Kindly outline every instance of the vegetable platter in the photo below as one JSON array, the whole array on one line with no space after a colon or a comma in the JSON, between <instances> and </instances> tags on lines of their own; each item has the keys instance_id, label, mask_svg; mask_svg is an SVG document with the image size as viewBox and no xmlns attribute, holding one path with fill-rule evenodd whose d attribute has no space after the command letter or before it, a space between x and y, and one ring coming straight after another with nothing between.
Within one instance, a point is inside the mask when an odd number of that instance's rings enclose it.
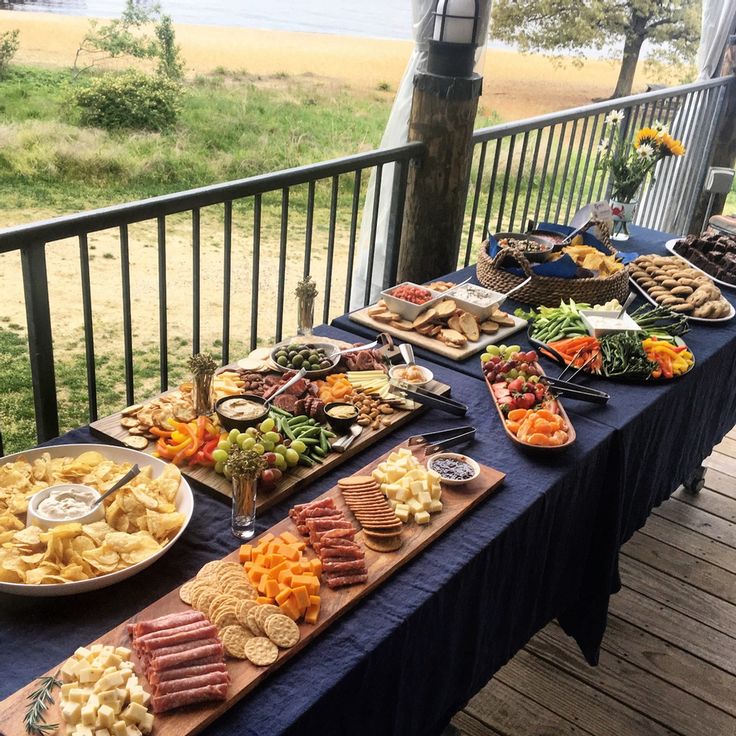
<instances>
[{"instance_id":1,"label":"vegetable platter","mask_svg":"<svg viewBox=\"0 0 736 736\"><path fill-rule=\"evenodd\" d=\"M544 307L523 315L530 321L529 339L543 354L562 365L579 369L591 375L614 380L642 383L673 379L687 373L694 367L695 359L682 337L689 329L686 315L673 312L665 306L643 306L628 315L638 325L638 331L614 331L601 337L591 336L583 319L583 312L588 314L621 306L617 304L591 306L570 301L555 308Z\"/></svg>"},{"instance_id":2,"label":"vegetable platter","mask_svg":"<svg viewBox=\"0 0 736 736\"><path fill-rule=\"evenodd\" d=\"M523 352L519 346L503 346L489 346L481 357L482 372L505 431L513 443L523 448L541 451L558 451L568 448L575 440L576 434L567 414L548 383L544 382L544 372L538 362L536 351Z\"/></svg>"},{"instance_id":3,"label":"vegetable platter","mask_svg":"<svg viewBox=\"0 0 736 736\"><path fill-rule=\"evenodd\" d=\"M179 387L91 424L91 431L99 437L136 448L177 465L184 475L225 496L231 496L231 482L225 474L225 462L232 448L252 449L262 455L268 466L260 474L257 505L259 509L267 508L374 443L421 412L422 406L390 395L387 366L382 349L366 349L344 355L326 375L317 363L309 359L319 370L299 378L295 370L305 359L288 344L277 348L259 348L243 360L220 369L214 376L213 389L220 410L222 401L240 399L262 403L293 379L297 379L280 395L276 396L265 414L245 427L224 429L221 413L198 417L194 411L192 381L183 382ZM332 403L354 405L360 433L344 452L332 448L343 432L329 424L328 407ZM432 380L425 388L433 393L447 394L451 387Z\"/></svg>"}]
</instances>

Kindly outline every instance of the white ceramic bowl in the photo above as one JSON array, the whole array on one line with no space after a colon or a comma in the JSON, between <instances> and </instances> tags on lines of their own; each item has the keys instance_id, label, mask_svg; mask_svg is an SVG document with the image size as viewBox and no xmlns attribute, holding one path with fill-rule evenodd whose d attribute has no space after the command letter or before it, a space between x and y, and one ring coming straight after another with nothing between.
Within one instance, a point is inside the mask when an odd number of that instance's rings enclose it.
<instances>
[{"instance_id":1,"label":"white ceramic bowl","mask_svg":"<svg viewBox=\"0 0 736 736\"><path fill-rule=\"evenodd\" d=\"M78 523L87 524L105 519L105 509L104 504L99 504L85 514L74 518L54 519L45 516L38 509L39 504L48 498L52 490L79 488L91 491L98 499L100 494L95 488L81 484L61 484L45 488L31 496L28 507L26 525L34 525L45 530L66 523Z\"/></svg>"},{"instance_id":2,"label":"white ceramic bowl","mask_svg":"<svg viewBox=\"0 0 736 736\"><path fill-rule=\"evenodd\" d=\"M412 387L426 387L434 378L433 373L427 368L423 366L415 366L420 369L425 378L422 382L404 381L397 376L401 369L404 369L406 366L402 364L393 366L389 370L389 377L398 382L406 383L407 386Z\"/></svg>"},{"instance_id":3,"label":"white ceramic bowl","mask_svg":"<svg viewBox=\"0 0 736 736\"><path fill-rule=\"evenodd\" d=\"M425 286L409 282L403 282L381 292L382 298L390 310L396 313L402 318L413 322L420 314L432 306L446 296L447 292L440 293L432 291ZM390 293L401 286L412 286L423 289L430 292L433 298L422 304L417 304L395 297Z\"/></svg>"},{"instance_id":4,"label":"white ceramic bowl","mask_svg":"<svg viewBox=\"0 0 736 736\"><path fill-rule=\"evenodd\" d=\"M453 299L459 308L473 315L481 321L489 319L492 313L504 302L506 298L505 294L488 289L484 287L473 284L464 284L453 288L444 293L445 297ZM485 293L488 299L488 304L481 306L456 295L456 292L461 292L467 287L471 287L475 290Z\"/></svg>"},{"instance_id":5,"label":"white ceramic bowl","mask_svg":"<svg viewBox=\"0 0 736 736\"><path fill-rule=\"evenodd\" d=\"M441 482L449 486L457 486L466 484L478 478L480 474L480 467L476 461L466 455L460 453L446 452L440 452L430 456L427 465L428 469L433 469L434 462L441 459L451 459L464 461L472 468L474 472L472 476L466 479L456 480L446 478L440 474L441 478ZM438 474L440 472L435 470Z\"/></svg>"},{"instance_id":6,"label":"white ceramic bowl","mask_svg":"<svg viewBox=\"0 0 736 736\"><path fill-rule=\"evenodd\" d=\"M617 311L589 310L580 310L581 318L587 329L589 334L597 338L610 334L621 332L637 332L642 330L637 323L626 312L616 321ZM591 322L591 317L603 318L610 321L608 325L600 324L596 325Z\"/></svg>"},{"instance_id":7,"label":"white ceramic bowl","mask_svg":"<svg viewBox=\"0 0 736 736\"><path fill-rule=\"evenodd\" d=\"M174 501L178 511L184 515L184 521L180 529L168 544L154 554L142 561L122 570L86 580L63 583L36 585L17 583L0 582L0 592L31 597L54 597L71 595L104 588L133 576L151 565L171 549L184 532L190 521L193 512L194 500L191 489L183 475ZM51 457L75 457L87 451L97 451L114 462L138 463L141 467L151 466L154 479L161 474L167 463L159 459L129 448L98 444L70 444L37 448L0 458L0 465L22 459L32 463L37 458L47 452Z\"/></svg>"}]
</instances>

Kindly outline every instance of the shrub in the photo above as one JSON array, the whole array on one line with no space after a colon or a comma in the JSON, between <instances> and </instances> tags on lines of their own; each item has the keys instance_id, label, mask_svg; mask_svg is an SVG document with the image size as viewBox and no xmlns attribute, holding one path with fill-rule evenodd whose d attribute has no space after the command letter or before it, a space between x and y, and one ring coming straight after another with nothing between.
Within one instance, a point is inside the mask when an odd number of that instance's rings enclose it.
<instances>
[{"instance_id":1,"label":"shrub","mask_svg":"<svg viewBox=\"0 0 736 736\"><path fill-rule=\"evenodd\" d=\"M6 73L10 62L16 53L19 47L19 29L13 29L0 34L0 77Z\"/></svg>"},{"instance_id":2,"label":"shrub","mask_svg":"<svg viewBox=\"0 0 736 736\"><path fill-rule=\"evenodd\" d=\"M107 73L90 81L87 85L75 89L72 93L72 100L78 109L82 124L112 130L120 129L165 130L176 123L179 112L179 100L181 92L179 85L163 77L147 75L137 71L130 70L121 74Z\"/></svg>"}]
</instances>

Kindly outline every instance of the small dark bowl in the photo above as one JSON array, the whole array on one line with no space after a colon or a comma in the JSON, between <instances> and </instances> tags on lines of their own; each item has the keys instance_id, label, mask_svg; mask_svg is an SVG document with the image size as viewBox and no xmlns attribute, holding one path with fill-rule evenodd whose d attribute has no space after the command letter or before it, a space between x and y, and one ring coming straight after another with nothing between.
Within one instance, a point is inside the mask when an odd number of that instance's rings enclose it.
<instances>
[{"instance_id":1,"label":"small dark bowl","mask_svg":"<svg viewBox=\"0 0 736 736\"><path fill-rule=\"evenodd\" d=\"M351 427L356 421L360 412L356 409L353 417L347 418L339 418L333 417L329 414L329 410L333 407L340 406L354 406L346 402L329 402L324 408L327 421L332 428L339 434L343 435L348 433Z\"/></svg>"},{"instance_id":2,"label":"small dark bowl","mask_svg":"<svg viewBox=\"0 0 736 736\"><path fill-rule=\"evenodd\" d=\"M216 401L215 410L222 427L228 430L236 429L243 431L249 427L258 425L268 414L268 409L265 405L265 399L259 396L250 394L225 396ZM224 414L220 409L223 404L234 399L245 399L255 403L264 404L264 409L262 414L250 419L235 419Z\"/></svg>"},{"instance_id":3,"label":"small dark bowl","mask_svg":"<svg viewBox=\"0 0 736 736\"><path fill-rule=\"evenodd\" d=\"M498 241L509 238L519 240L524 240L533 242L545 248L539 251L520 250L530 262L542 262L546 261L550 251L553 246L545 239L536 235L525 233L503 232L493 236Z\"/></svg>"}]
</instances>

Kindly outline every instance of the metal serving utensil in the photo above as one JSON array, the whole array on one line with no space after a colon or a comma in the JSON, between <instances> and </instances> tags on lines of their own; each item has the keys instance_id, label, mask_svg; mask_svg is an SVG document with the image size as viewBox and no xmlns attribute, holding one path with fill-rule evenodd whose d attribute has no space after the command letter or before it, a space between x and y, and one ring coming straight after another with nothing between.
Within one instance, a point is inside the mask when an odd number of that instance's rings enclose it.
<instances>
[{"instance_id":1,"label":"metal serving utensil","mask_svg":"<svg viewBox=\"0 0 736 736\"><path fill-rule=\"evenodd\" d=\"M123 476L110 488L103 494L92 504L91 509L95 508L106 499L137 476L141 471L138 464L134 464L132 468Z\"/></svg>"}]
</instances>

